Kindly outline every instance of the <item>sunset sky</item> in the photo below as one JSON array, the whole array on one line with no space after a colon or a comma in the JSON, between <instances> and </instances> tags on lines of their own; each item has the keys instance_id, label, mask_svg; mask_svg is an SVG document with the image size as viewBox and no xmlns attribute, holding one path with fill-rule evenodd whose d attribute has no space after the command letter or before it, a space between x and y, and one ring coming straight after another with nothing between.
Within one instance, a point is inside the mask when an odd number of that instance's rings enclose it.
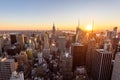
<instances>
[{"instance_id":1,"label":"sunset sky","mask_svg":"<svg viewBox=\"0 0 120 80\"><path fill-rule=\"evenodd\" d=\"M52 28L52 24L55 23L56 27L60 29L71 30L75 30L76 27L78 23L78 20L80 20L80 28L81 26L84 30L87 25L91 25L93 20L94 20L94 29L96 30L100 30L111 29L115 26L119 26L118 27L120 31L120 0L0 0L0 30L39 30L43 30L47 29L48 30Z\"/></svg>"}]
</instances>

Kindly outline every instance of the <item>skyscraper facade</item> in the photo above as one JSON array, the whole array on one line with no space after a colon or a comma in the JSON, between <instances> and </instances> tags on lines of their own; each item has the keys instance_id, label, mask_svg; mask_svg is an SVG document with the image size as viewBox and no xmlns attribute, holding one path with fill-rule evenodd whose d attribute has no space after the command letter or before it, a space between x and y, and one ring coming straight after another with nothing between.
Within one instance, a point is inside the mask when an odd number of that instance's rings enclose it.
<instances>
[{"instance_id":1,"label":"skyscraper facade","mask_svg":"<svg viewBox=\"0 0 120 80\"><path fill-rule=\"evenodd\" d=\"M15 63L13 59L7 59L3 61L1 59L0 64L0 80L10 80L10 78L12 74L13 71L15 71Z\"/></svg>"},{"instance_id":2,"label":"skyscraper facade","mask_svg":"<svg viewBox=\"0 0 120 80\"><path fill-rule=\"evenodd\" d=\"M112 52L104 52L103 50L99 49L97 49L94 54L93 62L92 67L92 74L93 80L110 80L111 76L112 62Z\"/></svg>"},{"instance_id":3,"label":"skyscraper facade","mask_svg":"<svg viewBox=\"0 0 120 80\"><path fill-rule=\"evenodd\" d=\"M74 43L76 44L72 44L71 52L73 56L73 69L75 70L76 67L80 66L84 66L86 61L86 47L84 45L77 43L78 44Z\"/></svg>"}]
</instances>

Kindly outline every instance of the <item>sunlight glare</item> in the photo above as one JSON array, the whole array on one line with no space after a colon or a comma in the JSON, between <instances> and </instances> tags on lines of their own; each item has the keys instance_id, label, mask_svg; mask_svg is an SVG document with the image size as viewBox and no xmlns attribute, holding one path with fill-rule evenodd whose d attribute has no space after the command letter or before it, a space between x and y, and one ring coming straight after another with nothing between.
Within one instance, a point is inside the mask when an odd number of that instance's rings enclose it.
<instances>
[{"instance_id":1,"label":"sunlight glare","mask_svg":"<svg viewBox=\"0 0 120 80\"><path fill-rule=\"evenodd\" d=\"M88 25L86 28L87 31L91 31L92 29L92 25Z\"/></svg>"}]
</instances>

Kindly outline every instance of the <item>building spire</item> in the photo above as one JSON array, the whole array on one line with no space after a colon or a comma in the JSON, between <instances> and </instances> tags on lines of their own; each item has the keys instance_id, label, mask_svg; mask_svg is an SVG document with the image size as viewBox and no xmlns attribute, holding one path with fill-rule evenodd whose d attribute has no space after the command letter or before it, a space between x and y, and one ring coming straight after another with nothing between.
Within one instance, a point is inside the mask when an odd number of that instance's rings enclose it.
<instances>
[{"instance_id":1,"label":"building spire","mask_svg":"<svg viewBox=\"0 0 120 80\"><path fill-rule=\"evenodd\" d=\"M80 26L80 20L78 18L78 29Z\"/></svg>"},{"instance_id":2,"label":"building spire","mask_svg":"<svg viewBox=\"0 0 120 80\"><path fill-rule=\"evenodd\" d=\"M79 32L80 28L80 20L78 18L78 26L76 28L76 34Z\"/></svg>"},{"instance_id":3,"label":"building spire","mask_svg":"<svg viewBox=\"0 0 120 80\"><path fill-rule=\"evenodd\" d=\"M53 33L55 33L56 29L55 28L55 24L53 22Z\"/></svg>"},{"instance_id":4,"label":"building spire","mask_svg":"<svg viewBox=\"0 0 120 80\"><path fill-rule=\"evenodd\" d=\"M54 21L53 23L53 27L55 27Z\"/></svg>"},{"instance_id":5,"label":"building spire","mask_svg":"<svg viewBox=\"0 0 120 80\"><path fill-rule=\"evenodd\" d=\"M92 32L93 34L94 23L94 19L92 22Z\"/></svg>"}]
</instances>

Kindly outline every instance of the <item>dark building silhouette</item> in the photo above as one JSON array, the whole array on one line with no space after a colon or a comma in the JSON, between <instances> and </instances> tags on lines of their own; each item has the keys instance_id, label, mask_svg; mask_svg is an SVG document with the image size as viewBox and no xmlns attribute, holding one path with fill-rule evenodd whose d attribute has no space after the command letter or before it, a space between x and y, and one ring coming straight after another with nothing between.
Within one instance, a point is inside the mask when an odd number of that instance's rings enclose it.
<instances>
[{"instance_id":1,"label":"dark building silhouette","mask_svg":"<svg viewBox=\"0 0 120 80\"><path fill-rule=\"evenodd\" d=\"M15 44L17 42L16 35L17 34L10 34L11 44Z\"/></svg>"},{"instance_id":2,"label":"dark building silhouette","mask_svg":"<svg viewBox=\"0 0 120 80\"><path fill-rule=\"evenodd\" d=\"M74 71L76 67L80 66L84 66L86 61L86 46L82 45L78 43L79 44L75 43L77 44L72 44L71 52L73 56L73 69Z\"/></svg>"},{"instance_id":3,"label":"dark building silhouette","mask_svg":"<svg viewBox=\"0 0 120 80\"><path fill-rule=\"evenodd\" d=\"M53 24L53 28L52 31L54 35L56 31L55 24Z\"/></svg>"}]
</instances>

